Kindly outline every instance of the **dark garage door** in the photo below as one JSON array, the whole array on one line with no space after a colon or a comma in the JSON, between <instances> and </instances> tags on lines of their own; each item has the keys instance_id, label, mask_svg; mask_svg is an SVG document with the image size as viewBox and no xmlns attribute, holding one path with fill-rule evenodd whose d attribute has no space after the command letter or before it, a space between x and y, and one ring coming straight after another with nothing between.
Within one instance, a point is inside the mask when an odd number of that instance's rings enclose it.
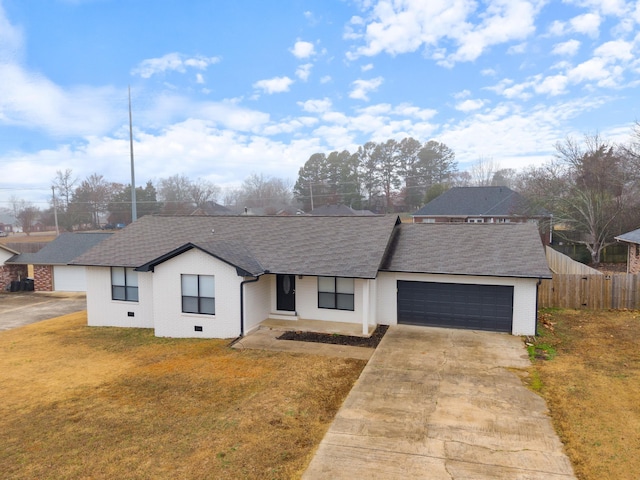
<instances>
[{"instance_id":1,"label":"dark garage door","mask_svg":"<svg viewBox=\"0 0 640 480\"><path fill-rule=\"evenodd\" d=\"M432 282L398 281L397 287L398 315L398 323L403 324L459 328L508 332L512 332L513 298L513 286L507 286L436 283Z\"/></svg>"}]
</instances>

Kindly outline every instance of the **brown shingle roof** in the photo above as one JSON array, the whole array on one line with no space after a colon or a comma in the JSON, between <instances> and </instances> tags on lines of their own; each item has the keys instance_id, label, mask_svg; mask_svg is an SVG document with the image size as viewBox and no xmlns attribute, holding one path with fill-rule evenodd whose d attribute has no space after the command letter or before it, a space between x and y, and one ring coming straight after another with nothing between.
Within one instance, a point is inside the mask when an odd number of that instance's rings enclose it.
<instances>
[{"instance_id":1,"label":"brown shingle roof","mask_svg":"<svg viewBox=\"0 0 640 480\"><path fill-rule=\"evenodd\" d=\"M507 224L439 224L402 224L397 227L387 258L382 267L385 271L443 274L537 278L551 278L544 251L536 225L531 223Z\"/></svg>"},{"instance_id":2,"label":"brown shingle roof","mask_svg":"<svg viewBox=\"0 0 640 480\"><path fill-rule=\"evenodd\" d=\"M269 272L305 275L318 275L369 278L375 278L398 218L394 216L313 217L309 216L284 217L228 216L213 217L193 216L144 216L74 261L74 264L96 266L116 266L133 267L150 266L172 252L192 246L208 252L253 274Z\"/></svg>"}]
</instances>

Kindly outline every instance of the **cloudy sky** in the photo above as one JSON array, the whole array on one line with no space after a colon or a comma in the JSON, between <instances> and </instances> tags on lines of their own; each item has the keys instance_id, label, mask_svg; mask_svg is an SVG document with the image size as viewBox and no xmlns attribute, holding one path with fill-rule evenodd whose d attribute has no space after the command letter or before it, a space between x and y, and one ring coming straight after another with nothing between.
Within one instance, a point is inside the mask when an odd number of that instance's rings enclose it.
<instances>
[{"instance_id":1,"label":"cloudy sky","mask_svg":"<svg viewBox=\"0 0 640 480\"><path fill-rule=\"evenodd\" d=\"M411 136L423 142L434 139L452 147L462 170L480 158L491 158L503 167L520 168L550 159L556 140L596 132L617 140L628 140L633 123L640 118L640 2L613 0L193 0L0 0L0 207L13 195L45 204L56 170L71 169L80 180L95 172L112 181L129 183L128 85L132 96L137 184L176 174L208 179L223 187L237 185L252 172L296 181L298 170L312 153L346 149L353 151L364 142Z\"/></svg>"}]
</instances>

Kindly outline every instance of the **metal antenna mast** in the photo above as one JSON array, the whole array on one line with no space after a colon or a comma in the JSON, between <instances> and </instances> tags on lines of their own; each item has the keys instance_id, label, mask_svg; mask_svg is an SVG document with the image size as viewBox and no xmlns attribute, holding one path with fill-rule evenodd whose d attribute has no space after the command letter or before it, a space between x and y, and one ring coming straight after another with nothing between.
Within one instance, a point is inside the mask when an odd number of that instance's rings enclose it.
<instances>
[{"instance_id":1,"label":"metal antenna mast","mask_svg":"<svg viewBox=\"0 0 640 480\"><path fill-rule=\"evenodd\" d=\"M135 179L134 158L133 145L132 122L131 95L130 90L130 84L128 88L129 110L129 116L130 138L130 152L131 174L131 186L132 216L132 222L135 222L137 219L137 211L136 190Z\"/></svg>"}]
</instances>

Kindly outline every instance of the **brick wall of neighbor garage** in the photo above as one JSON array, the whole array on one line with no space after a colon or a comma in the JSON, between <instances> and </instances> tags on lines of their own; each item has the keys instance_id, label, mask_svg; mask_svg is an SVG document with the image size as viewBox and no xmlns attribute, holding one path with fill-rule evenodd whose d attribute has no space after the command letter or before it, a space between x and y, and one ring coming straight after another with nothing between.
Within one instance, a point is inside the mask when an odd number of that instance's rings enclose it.
<instances>
[{"instance_id":1,"label":"brick wall of neighbor garage","mask_svg":"<svg viewBox=\"0 0 640 480\"><path fill-rule=\"evenodd\" d=\"M49 265L34 265L34 291L53 291L53 267Z\"/></svg>"},{"instance_id":2,"label":"brick wall of neighbor garage","mask_svg":"<svg viewBox=\"0 0 640 480\"><path fill-rule=\"evenodd\" d=\"M4 290L12 281L21 280L28 277L27 265L5 265L0 267L0 288Z\"/></svg>"}]
</instances>

